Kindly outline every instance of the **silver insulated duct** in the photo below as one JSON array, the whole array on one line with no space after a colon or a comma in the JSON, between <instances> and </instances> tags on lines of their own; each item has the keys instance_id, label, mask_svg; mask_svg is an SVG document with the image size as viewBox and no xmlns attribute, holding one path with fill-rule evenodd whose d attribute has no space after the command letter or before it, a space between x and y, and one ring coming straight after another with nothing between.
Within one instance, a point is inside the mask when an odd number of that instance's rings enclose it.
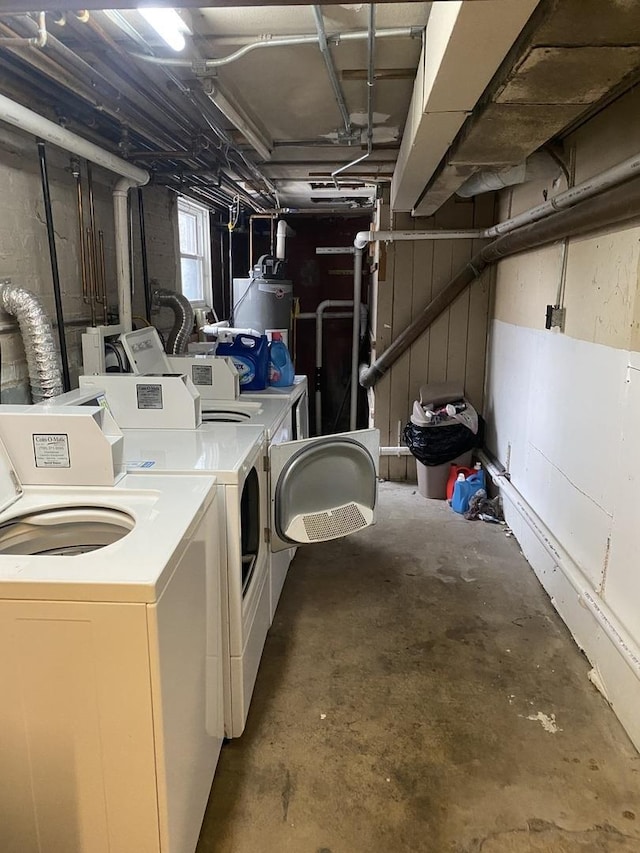
<instances>
[{"instance_id":1,"label":"silver insulated duct","mask_svg":"<svg viewBox=\"0 0 640 853\"><path fill-rule=\"evenodd\" d=\"M186 351L189 338L192 332L194 324L194 313L190 302L185 295L163 288L157 288L153 293L153 299L158 305L169 308L174 312L175 318L174 325L167 341L166 350L169 355L180 355Z\"/></svg>"},{"instance_id":2,"label":"silver insulated duct","mask_svg":"<svg viewBox=\"0 0 640 853\"><path fill-rule=\"evenodd\" d=\"M38 296L29 290L7 282L0 288L0 302L3 309L17 319L25 350L33 403L63 394L63 386L58 354L55 343L51 322Z\"/></svg>"}]
</instances>

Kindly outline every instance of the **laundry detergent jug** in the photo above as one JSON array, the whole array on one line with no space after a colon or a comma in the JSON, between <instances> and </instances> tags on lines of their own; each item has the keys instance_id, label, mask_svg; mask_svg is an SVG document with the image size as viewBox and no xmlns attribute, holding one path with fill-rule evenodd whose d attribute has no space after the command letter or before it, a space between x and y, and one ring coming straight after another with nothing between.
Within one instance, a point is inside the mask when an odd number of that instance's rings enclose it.
<instances>
[{"instance_id":1,"label":"laundry detergent jug","mask_svg":"<svg viewBox=\"0 0 640 853\"><path fill-rule=\"evenodd\" d=\"M254 391L263 390L267 387L269 355L268 343L266 335L256 336L245 334L238 334L232 343L219 343L216 350L216 356L230 356L239 373L240 391Z\"/></svg>"},{"instance_id":2,"label":"laundry detergent jug","mask_svg":"<svg viewBox=\"0 0 640 853\"><path fill-rule=\"evenodd\" d=\"M269 385L277 387L287 387L293 385L295 372L288 348L282 339L281 332L274 331L272 334L272 339L269 349L269 362L268 379Z\"/></svg>"}]
</instances>

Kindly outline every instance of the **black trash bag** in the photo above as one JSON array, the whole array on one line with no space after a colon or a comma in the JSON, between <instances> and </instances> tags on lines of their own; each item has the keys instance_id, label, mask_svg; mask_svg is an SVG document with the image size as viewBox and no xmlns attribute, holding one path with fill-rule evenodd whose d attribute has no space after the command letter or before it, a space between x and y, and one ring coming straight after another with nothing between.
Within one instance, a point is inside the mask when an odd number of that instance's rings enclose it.
<instances>
[{"instance_id":1,"label":"black trash bag","mask_svg":"<svg viewBox=\"0 0 640 853\"><path fill-rule=\"evenodd\" d=\"M482 444L483 425L479 417L479 429L476 435L464 425L456 422L448 424L433 426L418 426L409 421L404 428L404 440L414 457L423 464L429 466L435 466L448 463L460 455Z\"/></svg>"}]
</instances>

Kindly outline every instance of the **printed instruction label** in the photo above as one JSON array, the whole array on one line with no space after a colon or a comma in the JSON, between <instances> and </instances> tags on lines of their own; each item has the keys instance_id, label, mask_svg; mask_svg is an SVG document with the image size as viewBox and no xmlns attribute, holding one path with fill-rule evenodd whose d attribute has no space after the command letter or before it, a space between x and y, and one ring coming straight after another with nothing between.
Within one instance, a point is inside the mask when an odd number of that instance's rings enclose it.
<instances>
[{"instance_id":1,"label":"printed instruction label","mask_svg":"<svg viewBox=\"0 0 640 853\"><path fill-rule=\"evenodd\" d=\"M137 402L137 408L146 410L151 409L157 410L163 409L162 388L161 384L145 384L136 384Z\"/></svg>"},{"instance_id":2,"label":"printed instruction label","mask_svg":"<svg viewBox=\"0 0 640 853\"><path fill-rule=\"evenodd\" d=\"M192 380L194 385L199 386L213 386L213 380L212 365L192 365Z\"/></svg>"},{"instance_id":3,"label":"printed instruction label","mask_svg":"<svg viewBox=\"0 0 640 853\"><path fill-rule=\"evenodd\" d=\"M38 468L70 468L70 464L69 443L67 434L32 434L33 441L35 465Z\"/></svg>"},{"instance_id":4,"label":"printed instruction label","mask_svg":"<svg viewBox=\"0 0 640 853\"><path fill-rule=\"evenodd\" d=\"M154 460L145 460L143 461L131 461L126 463L126 467L127 471L132 471L142 469L147 469L152 468L156 464Z\"/></svg>"}]
</instances>

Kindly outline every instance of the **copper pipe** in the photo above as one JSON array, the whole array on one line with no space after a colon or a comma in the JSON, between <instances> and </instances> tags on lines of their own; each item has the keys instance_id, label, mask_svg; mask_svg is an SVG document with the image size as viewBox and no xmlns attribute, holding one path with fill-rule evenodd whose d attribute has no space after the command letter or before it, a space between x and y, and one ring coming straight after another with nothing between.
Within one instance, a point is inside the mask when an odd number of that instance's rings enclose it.
<instances>
[{"instance_id":1,"label":"copper pipe","mask_svg":"<svg viewBox=\"0 0 640 853\"><path fill-rule=\"evenodd\" d=\"M88 289L86 249L84 222L84 214L82 184L80 162L76 159L71 159L71 165L72 173L76 180L77 200L78 226L80 261L80 268L82 287L83 303L90 304ZM92 325L94 324L93 319L92 317Z\"/></svg>"}]
</instances>

